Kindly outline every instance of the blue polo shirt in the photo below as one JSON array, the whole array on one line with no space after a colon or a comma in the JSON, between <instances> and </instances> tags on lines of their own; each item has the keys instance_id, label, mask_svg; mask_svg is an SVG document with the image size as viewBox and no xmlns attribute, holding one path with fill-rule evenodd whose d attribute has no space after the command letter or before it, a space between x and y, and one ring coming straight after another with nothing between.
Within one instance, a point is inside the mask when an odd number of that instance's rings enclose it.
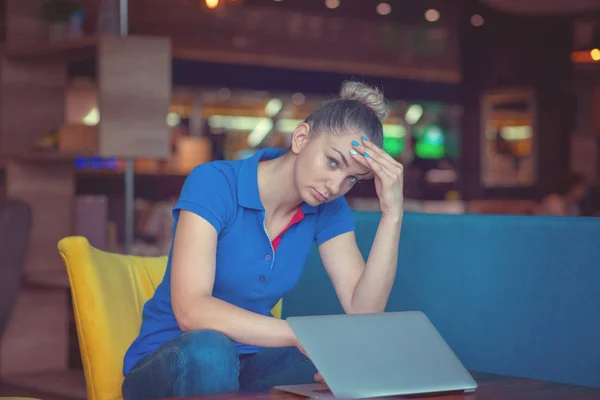
<instances>
[{"instance_id":1,"label":"blue polo shirt","mask_svg":"<svg viewBox=\"0 0 600 400\"><path fill-rule=\"evenodd\" d=\"M227 161L215 161L197 166L186 179L173 212L174 222L173 233L176 229L180 210L187 210L197 214L213 225L218 234L215 280L212 296L250 311L264 315L270 315L270 310L299 281L313 244L319 245L336 236L354 229L354 223L351 211L344 196L316 207L305 204L301 205L301 213L297 213L293 222L277 240L275 249L264 227L265 211L259 196L257 173L258 163L262 160L276 158L285 152L280 149L263 149L245 160ZM125 375L141 358L157 349L163 344L183 333L178 325L171 305L170 272L172 255L170 252L165 275L153 297L144 305L142 326L139 334L125 354L123 371ZM240 354L257 352L257 347L235 343Z\"/></svg>"}]
</instances>

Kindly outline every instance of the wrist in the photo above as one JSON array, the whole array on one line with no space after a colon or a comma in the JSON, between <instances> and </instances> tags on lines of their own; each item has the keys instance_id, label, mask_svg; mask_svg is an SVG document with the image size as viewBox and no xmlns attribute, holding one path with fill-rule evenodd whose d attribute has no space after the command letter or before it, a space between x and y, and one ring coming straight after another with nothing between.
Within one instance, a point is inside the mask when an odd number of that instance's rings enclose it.
<instances>
[{"instance_id":1,"label":"wrist","mask_svg":"<svg viewBox=\"0 0 600 400\"><path fill-rule=\"evenodd\" d=\"M403 212L401 209L400 211L394 212L382 212L381 222L388 224L395 225L401 225L403 217Z\"/></svg>"},{"instance_id":2,"label":"wrist","mask_svg":"<svg viewBox=\"0 0 600 400\"><path fill-rule=\"evenodd\" d=\"M284 324L285 328L285 335L284 333L286 346L295 346L297 347L299 343L298 340L293 331L287 322L288 321L282 320Z\"/></svg>"}]
</instances>

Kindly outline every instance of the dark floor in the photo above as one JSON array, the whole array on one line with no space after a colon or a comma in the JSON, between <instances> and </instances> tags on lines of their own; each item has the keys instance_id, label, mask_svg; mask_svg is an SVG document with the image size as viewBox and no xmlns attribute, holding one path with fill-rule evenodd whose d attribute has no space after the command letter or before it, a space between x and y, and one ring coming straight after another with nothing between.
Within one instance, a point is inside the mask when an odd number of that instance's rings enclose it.
<instances>
[{"instance_id":1,"label":"dark floor","mask_svg":"<svg viewBox=\"0 0 600 400\"><path fill-rule=\"evenodd\" d=\"M27 397L44 400L84 400L87 398L85 386L85 379L82 371L72 370L66 371L54 371L11 376L2 378L0 382L0 398L3 396L10 396Z\"/></svg>"},{"instance_id":2,"label":"dark floor","mask_svg":"<svg viewBox=\"0 0 600 400\"><path fill-rule=\"evenodd\" d=\"M66 399L63 397L56 397L40 393L33 392L28 390L8 385L4 385L0 382L0 397L25 397L43 400L72 400L70 399Z\"/></svg>"}]
</instances>

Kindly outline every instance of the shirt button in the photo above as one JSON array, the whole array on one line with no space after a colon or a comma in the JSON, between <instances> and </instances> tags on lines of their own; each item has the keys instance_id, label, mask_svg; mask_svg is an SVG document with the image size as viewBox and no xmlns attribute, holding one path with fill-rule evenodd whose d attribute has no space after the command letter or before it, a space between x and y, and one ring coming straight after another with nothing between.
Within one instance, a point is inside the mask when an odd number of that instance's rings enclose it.
<instances>
[{"instance_id":1,"label":"shirt button","mask_svg":"<svg viewBox=\"0 0 600 400\"><path fill-rule=\"evenodd\" d=\"M267 254L266 256L265 254L265 259L266 261L270 261L271 259L271 255Z\"/></svg>"},{"instance_id":2,"label":"shirt button","mask_svg":"<svg viewBox=\"0 0 600 400\"><path fill-rule=\"evenodd\" d=\"M265 280L266 279L264 275L261 275L259 279L261 282L264 282Z\"/></svg>"}]
</instances>

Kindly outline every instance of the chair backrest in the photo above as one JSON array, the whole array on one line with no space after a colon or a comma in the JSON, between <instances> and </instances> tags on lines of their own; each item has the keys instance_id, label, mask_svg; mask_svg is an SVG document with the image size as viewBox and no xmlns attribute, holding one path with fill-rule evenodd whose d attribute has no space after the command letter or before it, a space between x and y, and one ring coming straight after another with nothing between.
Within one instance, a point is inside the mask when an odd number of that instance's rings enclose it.
<instances>
[{"instance_id":1,"label":"chair backrest","mask_svg":"<svg viewBox=\"0 0 600 400\"><path fill-rule=\"evenodd\" d=\"M123 358L127 349L139 333L142 320L142 311L144 303L150 299L165 273L167 257L139 257L114 254L96 249L84 237L69 237L61 240L57 246L67 269L72 294L74 311L83 366L86 379L88 400L113 400L122 398L121 394Z\"/></svg>"},{"instance_id":2,"label":"chair backrest","mask_svg":"<svg viewBox=\"0 0 600 400\"><path fill-rule=\"evenodd\" d=\"M0 338L8 322L17 296L20 289L31 228L31 212L29 207L26 203L15 200L5 200L0 201L0 245Z\"/></svg>"}]
</instances>

